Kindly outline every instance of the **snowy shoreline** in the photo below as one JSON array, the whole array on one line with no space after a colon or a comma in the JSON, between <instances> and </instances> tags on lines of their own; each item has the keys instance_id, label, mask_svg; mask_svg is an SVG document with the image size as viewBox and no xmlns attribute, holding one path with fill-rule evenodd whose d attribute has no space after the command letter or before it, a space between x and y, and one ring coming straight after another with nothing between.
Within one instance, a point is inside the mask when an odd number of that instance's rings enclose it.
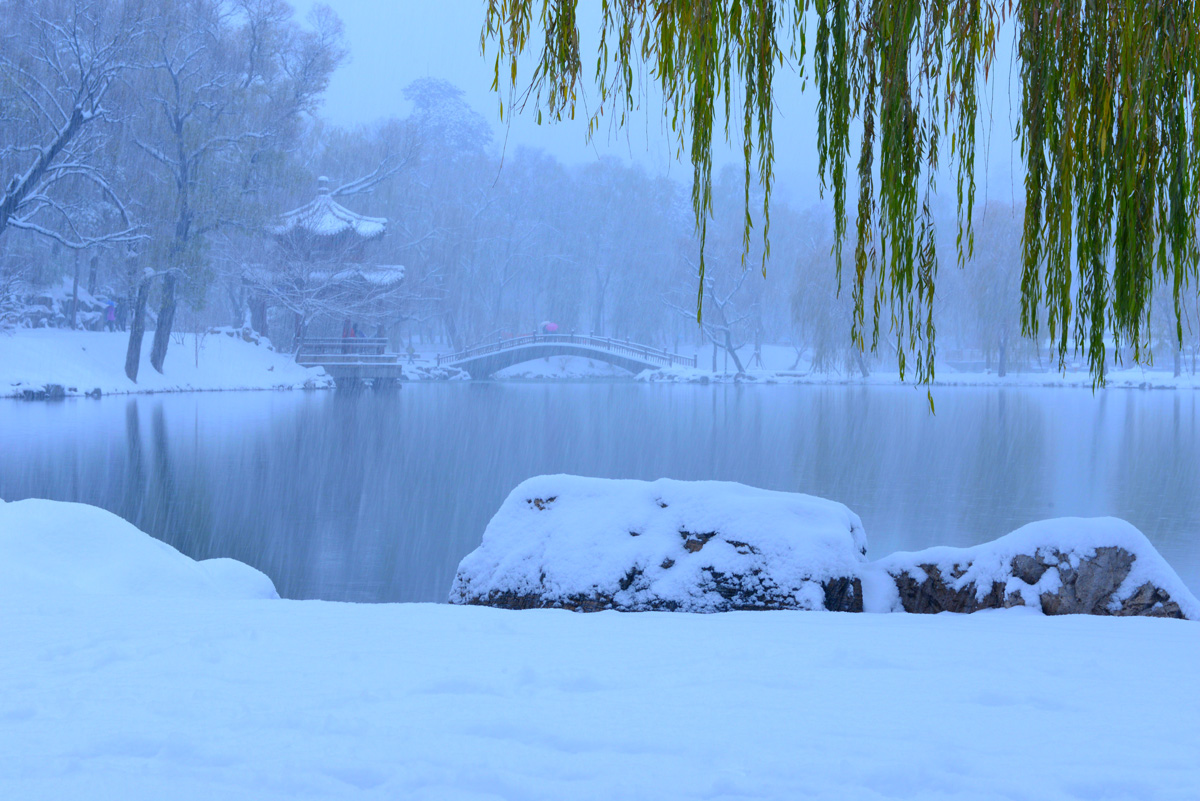
<instances>
[{"instance_id":1,"label":"snowy shoreline","mask_svg":"<svg viewBox=\"0 0 1200 801\"><path fill-rule=\"evenodd\" d=\"M635 378L646 383L767 385L845 386L856 387L925 387L903 379L895 372L878 372L866 377L824 373L801 373L789 371L751 371L743 373L723 373L691 368L671 368L643 372ZM1003 377L988 373L960 372L942 369L929 388L1041 388L1092 389L1091 377L1083 373L1012 373ZM1103 389L1184 390L1200 390L1200 380L1188 375L1173 377L1169 372L1132 369L1111 372Z\"/></svg>"},{"instance_id":2,"label":"snowy shoreline","mask_svg":"<svg viewBox=\"0 0 1200 801\"><path fill-rule=\"evenodd\" d=\"M429 604L364 604L274 600L266 576L226 559L195 562L109 513L79 504L25 500L0 507L0 796L30 800L119 796L124 799L306 798L553 799L849 798L1060 799L1119 797L1190 801L1200 783L1200 694L1189 691L1200 654L1200 625L1183 621L1146 618L1049 617L1021 608L962 615L736 612L713 614L521 611Z\"/></svg>"},{"instance_id":3,"label":"snowy shoreline","mask_svg":"<svg viewBox=\"0 0 1200 801\"><path fill-rule=\"evenodd\" d=\"M0 398L54 400L59 386L65 397L84 397L99 390L101 396L190 392L331 389L334 382L320 369L297 366L290 353L275 352L267 341L251 341L238 329L221 329L205 334L174 335L163 375L149 364L149 348L144 346L137 384L123 374L127 334L53 329L25 329L0 334ZM755 370L744 373L715 372L697 368L650 369L635 376L605 363L580 357L547 357L505 369L495 379L517 382L592 381L635 381L652 384L771 386L914 387L894 373L880 372L865 378L833 373L800 372L789 370ZM1005 377L943 369L931 388L1041 388L1092 389L1090 377L1082 373L1015 373ZM1191 376L1172 377L1168 372L1136 368L1112 372L1106 389L1200 390L1200 381ZM437 352L427 349L419 353L419 364L404 366L411 383L456 379L462 376L442 377L434 368Z\"/></svg>"},{"instance_id":4,"label":"snowy shoreline","mask_svg":"<svg viewBox=\"0 0 1200 801\"><path fill-rule=\"evenodd\" d=\"M173 335L162 374L154 370L149 361L149 340L145 344L136 384L123 373L128 334L120 332L95 332L52 329L34 329L0 334L0 397L48 399L47 387L60 386L66 397L83 397L98 390L101 395L121 395L242 390L318 389L332 387L332 382L322 370L299 367L290 355L274 351L266 341L248 341L235 329L221 329L205 334Z\"/></svg>"}]
</instances>

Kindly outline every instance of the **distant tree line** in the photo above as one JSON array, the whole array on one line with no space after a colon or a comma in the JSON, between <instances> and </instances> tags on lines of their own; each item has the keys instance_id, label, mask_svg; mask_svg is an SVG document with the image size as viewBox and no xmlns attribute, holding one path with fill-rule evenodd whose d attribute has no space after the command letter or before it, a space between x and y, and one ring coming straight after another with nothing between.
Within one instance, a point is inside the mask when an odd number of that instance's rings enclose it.
<instances>
[{"instance_id":1,"label":"distant tree line","mask_svg":"<svg viewBox=\"0 0 1200 801\"><path fill-rule=\"evenodd\" d=\"M501 149L487 120L468 106L457 88L433 77L412 81L405 90L411 113L353 129L333 127L319 113L321 95L347 54L337 17L320 5L301 23L281 0L0 0L0 327L22 324L21 299L66 280L76 295L119 301L130 334L126 370L135 381L147 331L153 368L163 371L173 331L248 324L286 348L308 327L334 335L351 315L402 345L435 342L448 349L533 330L547 320L564 330L624 338L672 349L708 347L701 365L739 371L760 366L765 344L791 347L795 369L865 373L894 354L865 354L850 342L855 313L853 294L839 284L835 232L826 208L798 209L776 194L772 199L770 253L764 262L761 241L745 238L745 187L741 170L718 171L713 180L700 322L696 321L698 240L690 187L613 157L571 167L533 148ZM942 358L1003 372L1038 365L1054 366L1049 344L1021 338L1022 207L980 203L974 212L974 270L942 269L935 300ZM400 289L373 292L368 303L318 282L335 280L338 270L296 272L281 260L268 232L277 216L314 198L318 176L329 176L337 201L360 214L389 219L388 235L367 245L373 263L406 267ZM1164 285L1153 303L1155 348L1179 370L1195 370L1197 308L1183 308L1184 348L1177 346L1171 288ZM55 318L59 324L81 325L78 299ZM956 208L933 209L953 232Z\"/></svg>"}]
</instances>

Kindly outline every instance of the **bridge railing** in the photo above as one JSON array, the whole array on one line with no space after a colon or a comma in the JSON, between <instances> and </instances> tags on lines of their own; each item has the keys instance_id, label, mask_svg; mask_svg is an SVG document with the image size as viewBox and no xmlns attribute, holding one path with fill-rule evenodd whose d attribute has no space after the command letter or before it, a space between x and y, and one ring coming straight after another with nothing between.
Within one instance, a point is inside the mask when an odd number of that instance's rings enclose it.
<instances>
[{"instance_id":1,"label":"bridge railing","mask_svg":"<svg viewBox=\"0 0 1200 801\"><path fill-rule=\"evenodd\" d=\"M385 352L388 342L387 338L365 337L343 337L341 338L308 338L301 343L296 354L296 361L303 366L316 366L340 364L391 364L397 362L398 354Z\"/></svg>"},{"instance_id":2,"label":"bridge railing","mask_svg":"<svg viewBox=\"0 0 1200 801\"><path fill-rule=\"evenodd\" d=\"M636 358L650 363L669 367L674 366L697 367L696 357L688 357L626 340L622 341L609 338L574 334L528 334L476 345L456 353L437 356L437 365L457 362L497 352L506 351L537 344L553 344L578 345L616 354Z\"/></svg>"}]
</instances>

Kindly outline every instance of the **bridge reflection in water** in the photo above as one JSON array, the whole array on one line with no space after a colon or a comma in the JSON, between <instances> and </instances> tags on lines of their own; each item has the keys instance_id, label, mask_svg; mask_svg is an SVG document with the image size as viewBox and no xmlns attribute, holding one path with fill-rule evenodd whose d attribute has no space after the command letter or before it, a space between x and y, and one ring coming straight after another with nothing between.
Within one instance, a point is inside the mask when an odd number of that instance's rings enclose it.
<instances>
[{"instance_id":1,"label":"bridge reflection in water","mask_svg":"<svg viewBox=\"0 0 1200 801\"><path fill-rule=\"evenodd\" d=\"M589 335L567 334L530 334L473 346L457 353L442 355L437 358L437 365L462 369L474 378L484 378L510 366L535 359L556 356L578 356L606 362L637 374L643 370L677 366L696 368L696 357L687 357L642 344Z\"/></svg>"}]
</instances>

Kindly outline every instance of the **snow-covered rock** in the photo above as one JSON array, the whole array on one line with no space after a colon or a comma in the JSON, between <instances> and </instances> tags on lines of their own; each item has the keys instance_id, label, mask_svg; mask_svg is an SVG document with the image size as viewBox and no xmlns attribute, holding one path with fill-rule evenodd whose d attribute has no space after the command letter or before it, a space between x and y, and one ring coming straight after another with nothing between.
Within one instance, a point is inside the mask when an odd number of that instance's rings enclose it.
<instances>
[{"instance_id":1,"label":"snow-covered rock","mask_svg":"<svg viewBox=\"0 0 1200 801\"><path fill-rule=\"evenodd\" d=\"M225 335L258 346L262 346L269 350L275 350L269 338L256 331L249 325L239 327L225 326L210 327L206 334L213 335Z\"/></svg>"},{"instance_id":2,"label":"snow-covered rock","mask_svg":"<svg viewBox=\"0 0 1200 801\"><path fill-rule=\"evenodd\" d=\"M225 558L195 561L106 510L84 504L32 499L8 503L0 501L0 592L28 597L78 595L237 599L278 598L274 585L266 575L238 561Z\"/></svg>"},{"instance_id":3,"label":"snow-covered rock","mask_svg":"<svg viewBox=\"0 0 1200 801\"><path fill-rule=\"evenodd\" d=\"M893 602L908 612L965 612L1025 605L1049 614L1079 614L1168 617L1200 620L1200 605L1169 565L1137 528L1117 518L1060 518L1032 523L996 540L969 548L934 547L924 551L894 554L875 563L895 580L896 593Z\"/></svg>"},{"instance_id":4,"label":"snow-covered rock","mask_svg":"<svg viewBox=\"0 0 1200 801\"><path fill-rule=\"evenodd\" d=\"M403 374L403 380L412 381L446 381L469 380L471 375L460 369L455 367L421 364L402 364Z\"/></svg>"},{"instance_id":5,"label":"snow-covered rock","mask_svg":"<svg viewBox=\"0 0 1200 801\"><path fill-rule=\"evenodd\" d=\"M842 504L805 495L764 490L733 483L617 480L558 475L532 478L516 487L487 526L481 545L461 562L450 593L450 602L515 608L556 607L584 611L611 609L626 611L665 610L712 612L745 609L817 609L862 611L862 589L858 571L865 564L866 541L861 519Z\"/></svg>"}]
</instances>

